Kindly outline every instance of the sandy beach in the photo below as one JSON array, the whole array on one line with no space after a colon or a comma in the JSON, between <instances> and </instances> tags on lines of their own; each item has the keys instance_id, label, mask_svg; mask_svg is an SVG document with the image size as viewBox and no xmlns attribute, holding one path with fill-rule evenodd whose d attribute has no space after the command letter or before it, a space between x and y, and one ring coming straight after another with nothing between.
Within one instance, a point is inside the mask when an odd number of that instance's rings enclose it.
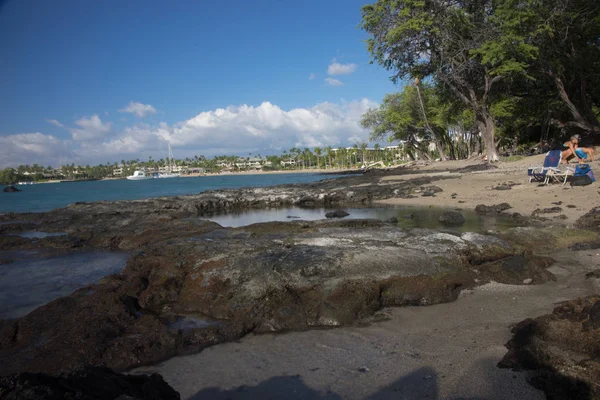
<instances>
[{"instance_id":1,"label":"sandy beach","mask_svg":"<svg viewBox=\"0 0 600 400\"><path fill-rule=\"evenodd\" d=\"M537 209L560 207L565 218L564 223L571 227L576 219L592 208L600 205L599 191L597 183L587 186L571 187L568 182L564 185L555 182L548 185L540 185L535 182L530 183L527 174L528 166L543 165L544 155L537 155L513 162L503 162L496 164L498 168L493 170L461 173L456 171L461 168L481 164L481 161L459 161L437 162L426 166L413 168L411 174L383 177L384 183L413 178L417 176L438 176L443 179L435 180L431 183L444 190L433 197L419 197L412 199L390 199L378 202L380 204L429 206L474 209L478 204L491 205L507 202L512 208L506 212L516 212L528 217ZM494 188L504 184L511 186L511 190L498 190ZM597 161L590 163L592 170L599 170L600 164ZM550 214L546 217L554 217L560 214ZM577 164L571 163L570 167L574 168Z\"/></svg>"}]
</instances>

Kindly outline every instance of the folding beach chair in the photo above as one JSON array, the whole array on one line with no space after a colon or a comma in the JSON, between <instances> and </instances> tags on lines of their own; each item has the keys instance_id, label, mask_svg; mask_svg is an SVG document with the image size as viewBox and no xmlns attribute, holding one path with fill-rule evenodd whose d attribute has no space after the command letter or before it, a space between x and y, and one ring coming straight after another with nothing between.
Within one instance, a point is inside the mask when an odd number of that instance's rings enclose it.
<instances>
[{"instance_id":1,"label":"folding beach chair","mask_svg":"<svg viewBox=\"0 0 600 400\"><path fill-rule=\"evenodd\" d=\"M544 185L548 184L551 179L562 182L563 186L566 182L568 177L573 174L572 169L568 168L561 169L559 167L561 160L561 150L552 150L547 153L542 166L533 166L528 168L528 174L530 183L534 180Z\"/></svg>"}]
</instances>

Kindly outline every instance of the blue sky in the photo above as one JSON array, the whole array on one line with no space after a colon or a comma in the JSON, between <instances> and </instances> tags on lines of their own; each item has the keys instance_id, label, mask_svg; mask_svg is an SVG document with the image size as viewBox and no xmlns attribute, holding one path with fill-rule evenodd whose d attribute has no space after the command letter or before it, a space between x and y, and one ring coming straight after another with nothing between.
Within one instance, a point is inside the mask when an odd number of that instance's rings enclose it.
<instances>
[{"instance_id":1,"label":"blue sky","mask_svg":"<svg viewBox=\"0 0 600 400\"><path fill-rule=\"evenodd\" d=\"M358 126L360 114L380 101L384 94L398 89L388 80L390 73L370 63L364 43L366 36L359 28L361 1L350 0L292 1L259 0L255 1L208 1L16 0L0 1L0 163L0 167L26 162L58 165L67 162L103 162L134 158L161 157L166 151L166 141L171 142L176 156L261 153L274 154L291 147L338 146L368 139L368 134Z\"/></svg>"}]
</instances>

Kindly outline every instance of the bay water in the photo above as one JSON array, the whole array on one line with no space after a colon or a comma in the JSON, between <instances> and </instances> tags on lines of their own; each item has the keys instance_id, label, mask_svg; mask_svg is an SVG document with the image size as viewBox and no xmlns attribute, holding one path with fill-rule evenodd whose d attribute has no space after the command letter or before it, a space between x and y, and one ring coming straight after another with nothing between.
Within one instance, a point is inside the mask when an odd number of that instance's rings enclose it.
<instances>
[{"instance_id":1,"label":"bay water","mask_svg":"<svg viewBox=\"0 0 600 400\"><path fill-rule=\"evenodd\" d=\"M298 183L307 183L329 178L340 177L335 175L310 173L289 173L285 174L240 174L187 177L168 179L152 179L139 181L119 180L86 181L53 183L18 186L22 191L15 193L0 193L0 213L15 212L44 212L63 207L75 202L87 202L119 200L135 200L167 196L174 196L195 194L210 190L215 190L227 188L256 187Z\"/></svg>"}]
</instances>

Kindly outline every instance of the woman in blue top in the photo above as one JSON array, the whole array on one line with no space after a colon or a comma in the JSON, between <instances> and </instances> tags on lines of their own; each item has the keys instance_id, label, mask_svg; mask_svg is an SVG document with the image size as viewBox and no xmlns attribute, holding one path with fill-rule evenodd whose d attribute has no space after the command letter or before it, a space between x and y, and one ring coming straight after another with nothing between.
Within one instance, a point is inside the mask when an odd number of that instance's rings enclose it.
<instances>
[{"instance_id":1,"label":"woman in blue top","mask_svg":"<svg viewBox=\"0 0 600 400\"><path fill-rule=\"evenodd\" d=\"M570 140L564 143L562 146L568 148L562 152L561 157L561 161L564 165L568 163L568 159L574 156L578 159L580 164L586 162L589 155L589 161L593 161L594 152L593 148L589 148L579 147L578 145L580 137L579 135L575 135L570 138Z\"/></svg>"}]
</instances>

